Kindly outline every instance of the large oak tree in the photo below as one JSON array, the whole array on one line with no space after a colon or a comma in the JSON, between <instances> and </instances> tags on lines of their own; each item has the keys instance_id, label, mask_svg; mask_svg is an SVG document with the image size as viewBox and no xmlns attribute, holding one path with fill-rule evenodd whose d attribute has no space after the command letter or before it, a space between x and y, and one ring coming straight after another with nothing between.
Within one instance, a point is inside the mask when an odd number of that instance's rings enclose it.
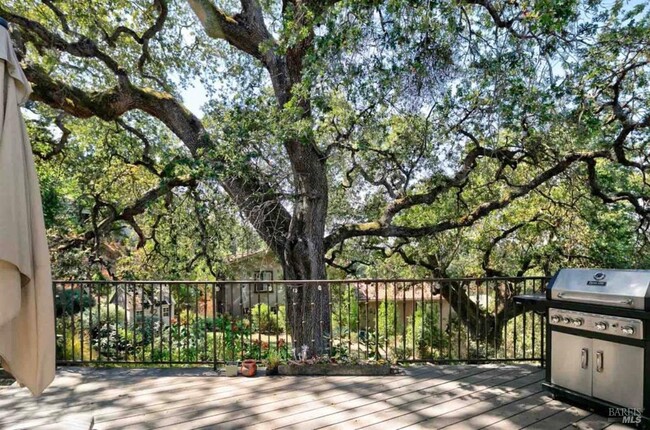
<instances>
[{"instance_id":1,"label":"large oak tree","mask_svg":"<svg viewBox=\"0 0 650 430\"><path fill-rule=\"evenodd\" d=\"M608 8L595 1L525 2L470 0L452 2L366 1L322 1L106 0L79 2L64 0L5 1L0 13L14 24L14 36L43 117L50 113L59 138L36 152L46 161L64 151L71 137L62 114L101 127L113 127L142 146L120 158L147 171L150 177L131 200L114 205L93 194L92 228L69 239L61 249L81 247L104 236L117 224L130 226L139 238L139 247L156 237L140 224L148 209L177 189L189 190L199 201L212 193L225 193L282 263L286 279L326 279L326 263L349 271L356 260L345 252L348 245L377 251L429 268L436 276L448 276L445 255L421 254L427 243L519 210L519 220L505 220L483 246L485 274L497 274L491 256L495 248L531 225L554 222L544 208L562 208L580 189L604 209L623 206L640 238L647 241L650 212L648 129L648 14L641 8L617 2ZM288 291L294 340L322 351L329 328L328 288L297 288ZM178 88L201 81L211 100L201 118L186 108ZM160 123L185 146L169 157L155 147ZM205 225L200 223L201 243L210 235ZM532 257L522 263L522 274L531 265ZM209 218L197 209L198 220Z\"/></svg>"}]
</instances>

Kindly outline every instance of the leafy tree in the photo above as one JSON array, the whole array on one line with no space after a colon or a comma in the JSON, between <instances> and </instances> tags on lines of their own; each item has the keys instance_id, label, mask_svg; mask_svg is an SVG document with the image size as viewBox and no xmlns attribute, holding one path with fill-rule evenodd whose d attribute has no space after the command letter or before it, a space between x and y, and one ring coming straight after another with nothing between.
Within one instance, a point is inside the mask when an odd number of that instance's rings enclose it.
<instances>
[{"instance_id":1,"label":"leafy tree","mask_svg":"<svg viewBox=\"0 0 650 430\"><path fill-rule=\"evenodd\" d=\"M410 2L323 1L99 0L93 2L10 0L0 7L0 14L13 21L15 40L34 90L35 153L44 161L38 169L43 177L64 178L46 197L48 224L61 223L54 262L72 276L81 259L99 267L99 275L137 277L144 260L179 278L187 273L221 275L225 266L220 260L234 237L225 233L242 216L281 261L286 279L325 279L326 263L345 272L380 271L367 256L368 250L400 271L417 264L435 275L462 272L464 267L485 273L547 273L561 262L598 261L599 245L589 238L590 230L606 228L605 237L621 237L607 264L624 264L621 254L635 249L634 266L647 265L649 204L648 165L648 58L649 20L645 5L587 0L512 2L481 0ZM318 352L326 348L330 302L328 289L288 289L293 340ZM201 81L210 99L201 118L187 109L178 90ZM521 245L513 256L506 251L513 239ZM405 259L402 269L394 256ZM496 256L509 254L502 264Z\"/></svg>"},{"instance_id":2,"label":"leafy tree","mask_svg":"<svg viewBox=\"0 0 650 430\"><path fill-rule=\"evenodd\" d=\"M56 316L59 317L65 315L72 315L83 311L88 308L96 306L95 299L82 289L76 288L68 289L56 292L54 303Z\"/></svg>"}]
</instances>

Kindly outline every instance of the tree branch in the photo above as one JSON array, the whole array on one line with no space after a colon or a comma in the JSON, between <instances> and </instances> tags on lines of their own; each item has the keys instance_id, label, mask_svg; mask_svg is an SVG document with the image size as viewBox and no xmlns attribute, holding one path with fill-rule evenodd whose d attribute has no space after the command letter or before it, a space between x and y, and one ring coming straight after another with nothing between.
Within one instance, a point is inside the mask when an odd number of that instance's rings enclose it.
<instances>
[{"instance_id":1,"label":"tree branch","mask_svg":"<svg viewBox=\"0 0 650 430\"><path fill-rule=\"evenodd\" d=\"M57 249L58 251L62 251L81 246L92 240L98 243L100 236L110 230L113 224L118 221L123 221L128 223L133 226L135 223L135 217L142 214L151 204L174 189L180 187L194 187L197 183L195 178L191 177L178 177L166 180L161 180L158 186L149 190L130 205L118 211L113 205L103 202L96 204L93 210L93 229L83 234L82 236L71 239ZM110 209L110 214L100 221L97 220L99 210L102 206ZM140 236L141 230L139 234L141 241L144 235Z\"/></svg>"},{"instance_id":2,"label":"tree branch","mask_svg":"<svg viewBox=\"0 0 650 430\"><path fill-rule=\"evenodd\" d=\"M490 267L490 261L491 255L494 249L499 243L518 230L540 219L541 215L540 213L529 220L515 225L503 231L497 236L492 239L485 250L482 261L482 267L487 277L494 276L508 276L504 273Z\"/></svg>"},{"instance_id":3,"label":"tree branch","mask_svg":"<svg viewBox=\"0 0 650 430\"><path fill-rule=\"evenodd\" d=\"M596 162L592 159L585 160L587 165L588 175L588 183L593 195L600 198L604 203L614 203L622 201L626 201L631 204L637 214L647 220L650 216L650 210L644 202L650 202L650 195L636 195L628 191L622 191L616 192L611 195L606 194L599 184L597 179Z\"/></svg>"},{"instance_id":4,"label":"tree branch","mask_svg":"<svg viewBox=\"0 0 650 430\"><path fill-rule=\"evenodd\" d=\"M123 83L104 91L88 92L60 81L55 80L45 70L35 65L30 65L25 68L25 74L33 85L33 99L62 110L78 118L87 118L96 116L106 121L113 121L130 110L138 109L150 114L165 123L175 135L184 142L190 151L194 154L201 148L207 148L211 143L210 139L199 119L188 110L172 96L166 93L148 89L142 89L128 83Z\"/></svg>"},{"instance_id":5,"label":"tree branch","mask_svg":"<svg viewBox=\"0 0 650 430\"><path fill-rule=\"evenodd\" d=\"M495 24L499 28L503 28L507 30L515 37L521 39L530 39L534 38L534 35L521 33L514 28L514 24L519 21L517 18L503 19L499 10L495 7L493 3L488 0L465 0L466 4L478 5L484 8L489 14Z\"/></svg>"},{"instance_id":6,"label":"tree branch","mask_svg":"<svg viewBox=\"0 0 650 430\"><path fill-rule=\"evenodd\" d=\"M577 161L584 161L597 158L605 158L609 156L609 150L584 153L576 153L568 155L551 167L536 176L526 184L515 187L503 198L482 204L466 215L458 219L444 221L433 225L418 227L395 226L389 223L383 223L382 220L343 226L325 238L326 250L346 239L363 236L398 237L421 237L448 230L471 226L478 220L497 210L502 209L516 199L526 195L550 179L565 171ZM432 200L431 192L423 195L417 195L413 200L419 204L427 203Z\"/></svg>"},{"instance_id":7,"label":"tree branch","mask_svg":"<svg viewBox=\"0 0 650 430\"><path fill-rule=\"evenodd\" d=\"M501 160L505 165L509 165L515 167L525 153L502 148L498 149L491 149L480 146L478 139L468 132L461 129L459 132L469 138L473 142L476 147L470 151L463 160L461 169L452 177L445 177L441 179L439 184L433 187L428 191L424 193L414 194L398 199L391 203L385 210L379 222L384 225L390 224L395 215L404 210L418 205L431 204L443 193L454 187L459 187L466 181L476 165L479 158L483 157Z\"/></svg>"},{"instance_id":8,"label":"tree branch","mask_svg":"<svg viewBox=\"0 0 650 430\"><path fill-rule=\"evenodd\" d=\"M66 127L63 121L64 115L65 114L61 113L55 118L55 124L61 131L61 136L58 142L52 144L52 148L47 152L43 153L33 148L33 153L41 159L46 161L51 159L62 152L68 142L69 138L71 134L71 130Z\"/></svg>"},{"instance_id":9,"label":"tree branch","mask_svg":"<svg viewBox=\"0 0 650 430\"><path fill-rule=\"evenodd\" d=\"M242 1L243 12L239 14L231 16L216 7L212 0L187 0L201 23L207 35L211 37L225 40L233 46L246 53L262 61L266 64L268 60L259 46L266 42L275 43L264 23L261 9L255 0Z\"/></svg>"},{"instance_id":10,"label":"tree branch","mask_svg":"<svg viewBox=\"0 0 650 430\"><path fill-rule=\"evenodd\" d=\"M9 19L23 30L21 35L24 39L32 42L38 47L48 49L54 49L81 58L95 58L102 62L110 70L122 81L128 81L127 73L113 58L101 50L94 41L84 36L80 36L76 42L69 42L59 35L49 30L39 23L18 15L11 13L0 6L0 13Z\"/></svg>"},{"instance_id":11,"label":"tree branch","mask_svg":"<svg viewBox=\"0 0 650 430\"><path fill-rule=\"evenodd\" d=\"M36 66L28 66L25 71L28 78L33 84L33 98L56 108L61 109L81 119L96 116L107 121L114 121L128 111L138 109L150 114L164 123L175 135L179 137L194 156L212 147L213 143L200 120L169 94L152 90L139 88L129 84L119 85L104 91L88 93L80 89L55 80L47 73ZM277 195L265 184L255 177L230 176L222 180L223 187L249 218L264 240L273 240L268 245L275 251L281 250L292 217L277 200ZM222 164L223 160L215 159L214 164ZM282 258L282 252L277 254Z\"/></svg>"}]
</instances>

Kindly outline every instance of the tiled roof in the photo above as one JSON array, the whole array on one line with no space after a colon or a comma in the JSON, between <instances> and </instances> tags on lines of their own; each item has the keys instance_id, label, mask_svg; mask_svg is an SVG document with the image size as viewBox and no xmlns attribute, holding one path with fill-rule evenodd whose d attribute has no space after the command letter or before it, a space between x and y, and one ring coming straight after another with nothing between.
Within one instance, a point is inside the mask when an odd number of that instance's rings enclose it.
<instances>
[{"instance_id":1,"label":"tiled roof","mask_svg":"<svg viewBox=\"0 0 650 430\"><path fill-rule=\"evenodd\" d=\"M359 301L382 301L386 300L391 301L436 301L440 299L440 295L436 293L432 293L433 284L429 283L410 283L406 282L386 283L365 283L351 284L357 290L357 297Z\"/></svg>"}]
</instances>

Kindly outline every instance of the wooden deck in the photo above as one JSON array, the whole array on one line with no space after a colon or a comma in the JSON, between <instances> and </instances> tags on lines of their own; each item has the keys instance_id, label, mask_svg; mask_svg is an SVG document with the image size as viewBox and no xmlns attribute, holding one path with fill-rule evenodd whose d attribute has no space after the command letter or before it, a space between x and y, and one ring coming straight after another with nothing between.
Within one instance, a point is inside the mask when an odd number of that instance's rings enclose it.
<instances>
[{"instance_id":1,"label":"wooden deck","mask_svg":"<svg viewBox=\"0 0 650 430\"><path fill-rule=\"evenodd\" d=\"M269 429L273 428L320 429L354 429L443 428L452 430L497 429L622 429L627 428L584 410L553 400L542 390L543 370L531 365L426 366L410 367L401 374L384 377L284 377L228 378L203 369L178 370L106 369L65 368L59 371L55 381L41 398L32 398L27 391L16 386L0 387L0 429L53 428L69 429L86 428L92 416L95 429L198 429Z\"/></svg>"}]
</instances>

